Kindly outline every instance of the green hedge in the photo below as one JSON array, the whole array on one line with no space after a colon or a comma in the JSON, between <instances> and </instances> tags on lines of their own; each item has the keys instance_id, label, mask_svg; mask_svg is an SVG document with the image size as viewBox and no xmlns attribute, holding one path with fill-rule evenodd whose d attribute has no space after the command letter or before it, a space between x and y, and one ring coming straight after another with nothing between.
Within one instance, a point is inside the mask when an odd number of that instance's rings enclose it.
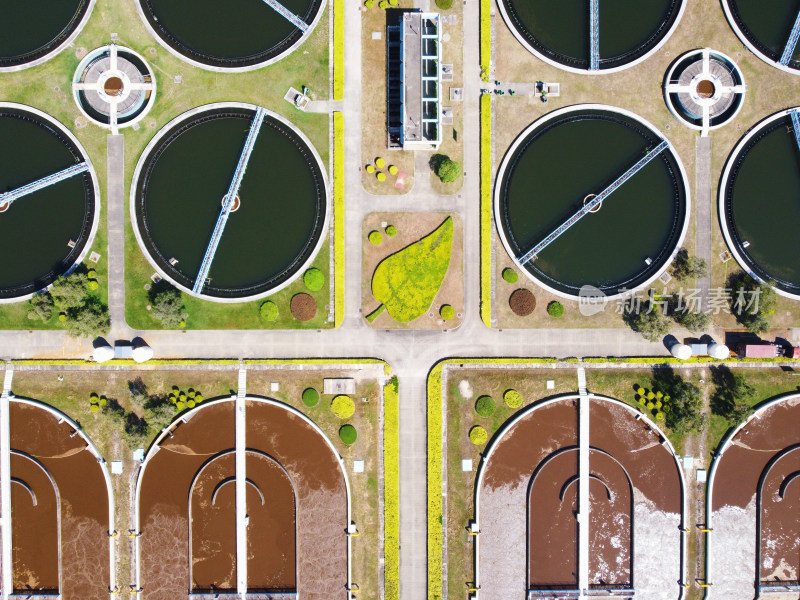
<instances>
[{"instance_id":1,"label":"green hedge","mask_svg":"<svg viewBox=\"0 0 800 600\"><path fill-rule=\"evenodd\" d=\"M517 391L513 389L509 389L504 392L504 400L506 404L509 408L518 408L522 406L523 400L521 394Z\"/></svg>"},{"instance_id":2,"label":"green hedge","mask_svg":"<svg viewBox=\"0 0 800 600\"><path fill-rule=\"evenodd\" d=\"M482 320L487 327L491 328L492 311L491 302L491 264L492 252L491 243L492 221L492 200L491 179L492 175L491 154L492 143L491 139L492 131L492 96L484 93L481 97L480 114L481 135L480 148L480 174L481 216L480 228L481 262L481 296L480 311ZM482 5L481 15L483 15L483 0Z\"/></svg>"},{"instance_id":3,"label":"green hedge","mask_svg":"<svg viewBox=\"0 0 800 600\"><path fill-rule=\"evenodd\" d=\"M384 573L385 600L399 600L399 440L399 409L398 382L396 376L391 378L384 388L384 442L383 446L384 458L384 553L385 560Z\"/></svg>"},{"instance_id":4,"label":"green hedge","mask_svg":"<svg viewBox=\"0 0 800 600\"><path fill-rule=\"evenodd\" d=\"M344 6L345 0L333 0L333 18L334 22L333 27L334 65L333 99L340 102L343 98L344 82Z\"/></svg>"},{"instance_id":5,"label":"green hedge","mask_svg":"<svg viewBox=\"0 0 800 600\"><path fill-rule=\"evenodd\" d=\"M502 278L508 283L512 284L518 282L518 274L514 269L510 268L505 268L502 273Z\"/></svg>"},{"instance_id":6,"label":"green hedge","mask_svg":"<svg viewBox=\"0 0 800 600\"><path fill-rule=\"evenodd\" d=\"M427 384L427 448L428 466L427 473L428 525L427 529L428 541L427 545L428 561L428 600L442 600L443 554L443 530L442 481L442 368L446 362L440 362L430 372Z\"/></svg>"},{"instance_id":7,"label":"green hedge","mask_svg":"<svg viewBox=\"0 0 800 600\"><path fill-rule=\"evenodd\" d=\"M344 207L344 121L341 112L334 112L334 187L333 191L334 223L334 328L340 327L344 319L345 305L344 299L345 283L345 271L344 267L345 257L344 220L345 220ZM334 10L340 15L339 22L341 22L342 6L345 0L334 0ZM343 29L337 37L343 40Z\"/></svg>"},{"instance_id":8,"label":"green hedge","mask_svg":"<svg viewBox=\"0 0 800 600\"><path fill-rule=\"evenodd\" d=\"M383 240L382 234L378 231L371 231L368 235L369 242L375 245L380 245Z\"/></svg>"},{"instance_id":9,"label":"green hedge","mask_svg":"<svg viewBox=\"0 0 800 600\"><path fill-rule=\"evenodd\" d=\"M302 400L305 405L310 408L316 406L319 402L320 398L320 394L316 389L312 387L304 390L302 394Z\"/></svg>"},{"instance_id":10,"label":"green hedge","mask_svg":"<svg viewBox=\"0 0 800 600\"><path fill-rule=\"evenodd\" d=\"M346 424L339 428L339 436L342 442L346 445L351 445L355 443L357 439L357 431L354 425Z\"/></svg>"},{"instance_id":11,"label":"green hedge","mask_svg":"<svg viewBox=\"0 0 800 600\"><path fill-rule=\"evenodd\" d=\"M471 442L476 445L481 445L485 444L488 440L488 433L484 427L476 425L470 429L469 433L469 437Z\"/></svg>"},{"instance_id":12,"label":"green hedge","mask_svg":"<svg viewBox=\"0 0 800 600\"><path fill-rule=\"evenodd\" d=\"M453 307L449 304L445 304L441 306L439 313L442 319L446 321L452 320L455 316L455 311Z\"/></svg>"}]
</instances>

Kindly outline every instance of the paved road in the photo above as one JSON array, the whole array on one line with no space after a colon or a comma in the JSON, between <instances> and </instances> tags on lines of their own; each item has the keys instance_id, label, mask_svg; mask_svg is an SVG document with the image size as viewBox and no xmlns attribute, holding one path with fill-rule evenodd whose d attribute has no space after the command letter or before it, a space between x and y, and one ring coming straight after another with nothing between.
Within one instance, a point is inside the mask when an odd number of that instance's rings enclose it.
<instances>
[{"instance_id":1,"label":"paved road","mask_svg":"<svg viewBox=\"0 0 800 600\"><path fill-rule=\"evenodd\" d=\"M465 181L460 194L440 197L425 183L401 198L371 196L361 187L361 2L345 2L345 102L329 106L341 109L345 120L346 256L346 289L344 325L337 331L225 331L137 332L129 330L124 319L124 149L122 136L108 136L109 299L112 322L112 339L140 335L150 343L159 358L228 358L381 357L389 362L400 380L401 594L403 600L424 600L427 595L426 552L426 375L432 365L442 358L456 356L597 356L655 355L667 353L662 343L650 343L627 329L553 329L496 331L485 328L479 315L479 119L466 117L463 128ZM451 210L461 215L465 228L465 319L460 328L450 332L409 331L381 332L368 327L361 316L361 223L368 212L398 210L398 206L408 210ZM57 331L0 331L0 358L87 358L91 352L91 341L73 339ZM478 2L465 2L463 15L464 39L475 41L464 45L464 114L478 115L480 82ZM706 237L710 254L710 173L708 198L704 203L698 190L698 201L708 207L708 236L701 235L698 215L698 255ZM415 178L418 184L429 175L422 167Z\"/></svg>"},{"instance_id":2,"label":"paved road","mask_svg":"<svg viewBox=\"0 0 800 600\"><path fill-rule=\"evenodd\" d=\"M696 256L705 260L708 266L708 273L705 277L697 279L696 286L699 291L698 295L701 299L703 310L707 309L711 279L710 274L712 262L712 189L711 170L712 148L711 137L697 137L696 146L695 216L695 252Z\"/></svg>"}]
</instances>

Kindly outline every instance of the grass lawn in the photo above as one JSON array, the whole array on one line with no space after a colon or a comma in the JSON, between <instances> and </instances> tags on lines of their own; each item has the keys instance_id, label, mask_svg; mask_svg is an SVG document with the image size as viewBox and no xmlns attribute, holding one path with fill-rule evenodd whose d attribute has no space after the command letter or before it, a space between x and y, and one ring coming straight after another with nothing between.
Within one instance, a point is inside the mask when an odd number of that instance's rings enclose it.
<instances>
[{"instance_id":1,"label":"grass lawn","mask_svg":"<svg viewBox=\"0 0 800 600\"><path fill-rule=\"evenodd\" d=\"M196 68L177 58L158 44L147 32L137 12L135 0L97 0L90 20L73 44L51 60L39 66L19 72L0 74L4 101L24 103L47 112L73 131L85 148L97 172L101 194L101 219L97 236L91 247L103 257L95 267L101 284L107 281L106 186L106 129L86 124L71 95L70 82L79 61L75 53L79 49L91 49L109 43L112 31L119 34L118 44L129 47L143 55L155 72L157 84L157 97L152 110L141 122L138 129L125 128L125 183L127 200L134 168L144 147L154 134L170 120L185 111L206 103L225 101L249 102L261 105L286 117L307 135L327 165L329 154L329 115L303 113L282 99L288 87L309 86L315 99L328 99L330 84L329 59L329 18L324 14L310 37L291 55L268 67L247 73L223 74ZM227 312L217 304L203 302L187 303L190 314L189 327L268 327L256 323L249 313L257 310L232 308ZM0 329L56 328L56 323L37 323L26 319L26 311L23 304L0 305ZM127 278L127 316L132 327L155 328L143 310L145 302L135 299L145 282ZM141 274L146 263L128 226L126 232L126 268ZM328 325L324 305L330 301L325 290L325 298L318 298L318 308L325 314L311 327L318 328ZM331 272L327 260L321 253L316 262L325 263L323 273ZM277 326L295 326L279 320ZM174 82L177 75L182 77L181 83ZM104 297L108 291L101 285Z\"/></svg>"},{"instance_id":2,"label":"grass lawn","mask_svg":"<svg viewBox=\"0 0 800 600\"><path fill-rule=\"evenodd\" d=\"M269 397L286 403L306 414L321 428L343 458L351 488L353 518L362 534L353 543L353 578L368 597L380 597L380 555L379 466L382 392L378 379L385 375L381 364L361 369L354 365L352 369L336 370L324 365L290 365L252 366L248 371L248 394ZM90 413L89 395L93 392L117 401L126 412L132 411L142 416L142 410L132 405L129 383L140 379L150 396L168 395L174 385L185 391L191 388L202 393L206 400L237 393L238 365L210 365L197 371L172 367L87 367L40 370L34 367L16 366L13 381L14 395L35 399L50 404L77 421L107 461L122 460L124 474L111 476L115 496L116 528L124 533L129 527L135 479L139 463L132 460L132 451L118 423L103 412ZM352 396L356 405L355 415L344 422L336 418L328 407L332 396L322 395L319 405L310 409L301 402L302 390L312 386L322 392L324 377L354 377L357 381L356 393ZM117 575L121 588L129 584L131 557L127 537L119 536L122 542L117 545ZM339 427L345 422L355 425L359 439L351 446L347 446L338 438ZM365 459L365 472L356 474L353 470L353 459ZM143 446L148 447L158 433L157 428ZM271 392L273 382L278 384L278 391Z\"/></svg>"},{"instance_id":3,"label":"grass lawn","mask_svg":"<svg viewBox=\"0 0 800 600\"><path fill-rule=\"evenodd\" d=\"M716 205L717 187L725 161L738 140L757 122L780 109L800 104L800 91L793 76L768 65L744 48L729 26L719 3L690 2L677 29L662 48L643 63L617 73L593 77L565 72L538 60L514 38L499 13L495 18L495 78L504 82L521 82L548 81L561 83L561 96L542 104L538 99L520 95L495 97L497 112L495 137L496 169L512 142L527 125L546 113L561 107L582 103L601 103L627 109L645 118L666 135L686 168L692 200L695 194L695 146L699 133L682 126L669 112L663 100L662 88L663 78L670 64L682 53L695 48L709 47L727 54L741 67L749 91L742 109L733 122L712 133L712 201ZM566 311L560 320L549 319L545 311L546 303L553 298L521 274L519 284L535 291L537 306L533 314L525 318L516 317L508 308L507 299L513 288L500 279L500 274L511 262L499 240L496 245L495 280L496 298L495 311L499 327L625 327L618 315L608 312L585 318L577 312L577 303L563 301ZM724 287L725 278L738 268L733 260L723 265L717 256L725 249L715 210L712 225L712 287ZM800 322L800 303L780 297L772 322L774 327L786 327ZM716 328L733 327L735 322L732 316L721 313L715 317ZM693 217L683 246L694 253L695 229ZM666 293L673 292L680 286L673 280ZM675 326L677 337L688 333ZM770 90L770 94L760 94L757 90ZM662 285L656 281L656 289L661 291ZM683 287L694 287L691 281Z\"/></svg>"}]
</instances>

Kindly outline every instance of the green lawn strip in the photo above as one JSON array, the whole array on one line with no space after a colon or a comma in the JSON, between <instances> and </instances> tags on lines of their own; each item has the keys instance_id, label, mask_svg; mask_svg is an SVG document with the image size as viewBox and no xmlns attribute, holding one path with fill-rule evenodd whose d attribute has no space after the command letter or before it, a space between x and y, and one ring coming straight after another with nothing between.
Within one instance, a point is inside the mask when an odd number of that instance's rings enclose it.
<instances>
[{"instance_id":1,"label":"green lawn strip","mask_svg":"<svg viewBox=\"0 0 800 600\"><path fill-rule=\"evenodd\" d=\"M332 0L334 28L333 33L334 55L334 69L333 100L338 101L343 100L344 82L344 4L345 0Z\"/></svg>"},{"instance_id":2,"label":"green lawn strip","mask_svg":"<svg viewBox=\"0 0 800 600\"><path fill-rule=\"evenodd\" d=\"M399 403L397 378L393 377L384 388L384 434L383 438L384 468L384 555L385 559L384 574L385 600L399 600L399 536L400 530L399 515Z\"/></svg>"},{"instance_id":3,"label":"green lawn strip","mask_svg":"<svg viewBox=\"0 0 800 600\"><path fill-rule=\"evenodd\" d=\"M491 327L492 317L491 294L491 236L492 220L491 216L492 208L491 186L492 168L491 164L492 132L492 97L487 94L481 96L480 113L481 132L480 151L481 160L480 173L481 216L480 231L481 274L480 278L481 290L480 312L482 320L487 327ZM490 0L482 0L482 4L486 3Z\"/></svg>"},{"instance_id":4,"label":"green lawn strip","mask_svg":"<svg viewBox=\"0 0 800 600\"><path fill-rule=\"evenodd\" d=\"M345 206L344 183L344 119L341 112L333 112L334 122L334 184L333 193L334 227L333 231L334 241L334 328L340 327L344 320L345 308ZM344 0L334 0L340 6Z\"/></svg>"}]
</instances>

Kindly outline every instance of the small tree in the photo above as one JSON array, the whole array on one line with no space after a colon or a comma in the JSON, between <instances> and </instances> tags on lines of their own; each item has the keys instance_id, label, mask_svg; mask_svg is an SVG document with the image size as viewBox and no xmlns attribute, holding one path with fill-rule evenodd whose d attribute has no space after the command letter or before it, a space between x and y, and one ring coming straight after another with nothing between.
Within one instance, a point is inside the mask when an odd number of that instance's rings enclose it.
<instances>
[{"instance_id":1,"label":"small tree","mask_svg":"<svg viewBox=\"0 0 800 600\"><path fill-rule=\"evenodd\" d=\"M29 306L29 310L27 314L27 319L36 320L47 321L51 318L54 306L53 300L51 296L48 292L41 292L33 295L28 302Z\"/></svg>"},{"instance_id":2,"label":"small tree","mask_svg":"<svg viewBox=\"0 0 800 600\"><path fill-rule=\"evenodd\" d=\"M635 331L639 333L647 340L653 342L657 341L667 334L670 328L670 322L660 311L656 306L651 305L648 311L643 305L638 312L627 313L622 317L630 327Z\"/></svg>"},{"instance_id":3,"label":"small tree","mask_svg":"<svg viewBox=\"0 0 800 600\"><path fill-rule=\"evenodd\" d=\"M188 317L182 299L182 295L180 291L173 287L166 287L155 294L151 301L151 313L153 317L159 321L167 328L178 328L182 322Z\"/></svg>"},{"instance_id":4,"label":"small tree","mask_svg":"<svg viewBox=\"0 0 800 600\"><path fill-rule=\"evenodd\" d=\"M109 318L108 307L97 299L93 297L87 298L84 303L77 308L70 310L66 325L67 330L70 335L76 337L84 336L89 337L96 337L107 333L109 328Z\"/></svg>"},{"instance_id":5,"label":"small tree","mask_svg":"<svg viewBox=\"0 0 800 600\"><path fill-rule=\"evenodd\" d=\"M457 180L461 171L461 164L448 158L446 158L440 162L437 172L437 174L443 183L452 183Z\"/></svg>"},{"instance_id":6,"label":"small tree","mask_svg":"<svg viewBox=\"0 0 800 600\"><path fill-rule=\"evenodd\" d=\"M677 311L672 313L673 318L676 322L692 332L697 332L707 329L711 323L712 319L711 315L703 312Z\"/></svg>"},{"instance_id":7,"label":"small tree","mask_svg":"<svg viewBox=\"0 0 800 600\"><path fill-rule=\"evenodd\" d=\"M85 273L76 271L65 277L61 276L54 282L49 292L55 307L60 311L65 312L80 307L87 295L89 280Z\"/></svg>"},{"instance_id":8,"label":"small tree","mask_svg":"<svg viewBox=\"0 0 800 600\"><path fill-rule=\"evenodd\" d=\"M551 301L547 307L547 311L550 316L554 318L560 318L564 313L564 307L560 302L556 301Z\"/></svg>"},{"instance_id":9,"label":"small tree","mask_svg":"<svg viewBox=\"0 0 800 600\"><path fill-rule=\"evenodd\" d=\"M663 368L654 371L652 387L661 389L670 399L669 404L670 410L664 413L666 425L679 434L683 434L693 431L702 431L706 425L706 418L702 411L703 402L700 389L677 374L672 369Z\"/></svg>"},{"instance_id":10,"label":"small tree","mask_svg":"<svg viewBox=\"0 0 800 600\"><path fill-rule=\"evenodd\" d=\"M737 425L747 419L752 413L756 390L748 381L744 373L732 371L725 365L717 367L712 367L712 380L715 385L715 389L711 396L710 401L712 412L725 418L732 427Z\"/></svg>"},{"instance_id":11,"label":"small tree","mask_svg":"<svg viewBox=\"0 0 800 600\"><path fill-rule=\"evenodd\" d=\"M766 333L771 328L770 317L774 314L777 303L777 297L772 284L759 282L746 274L740 273L729 278L729 286L731 290L730 299L731 311L738 322L752 332L758 334Z\"/></svg>"},{"instance_id":12,"label":"small tree","mask_svg":"<svg viewBox=\"0 0 800 600\"><path fill-rule=\"evenodd\" d=\"M690 256L688 252L685 248L681 248L678 252L672 264L672 272L673 276L680 281L684 281L690 279L694 279L703 277L707 274L708 268L707 262L702 258L694 256Z\"/></svg>"}]
</instances>

